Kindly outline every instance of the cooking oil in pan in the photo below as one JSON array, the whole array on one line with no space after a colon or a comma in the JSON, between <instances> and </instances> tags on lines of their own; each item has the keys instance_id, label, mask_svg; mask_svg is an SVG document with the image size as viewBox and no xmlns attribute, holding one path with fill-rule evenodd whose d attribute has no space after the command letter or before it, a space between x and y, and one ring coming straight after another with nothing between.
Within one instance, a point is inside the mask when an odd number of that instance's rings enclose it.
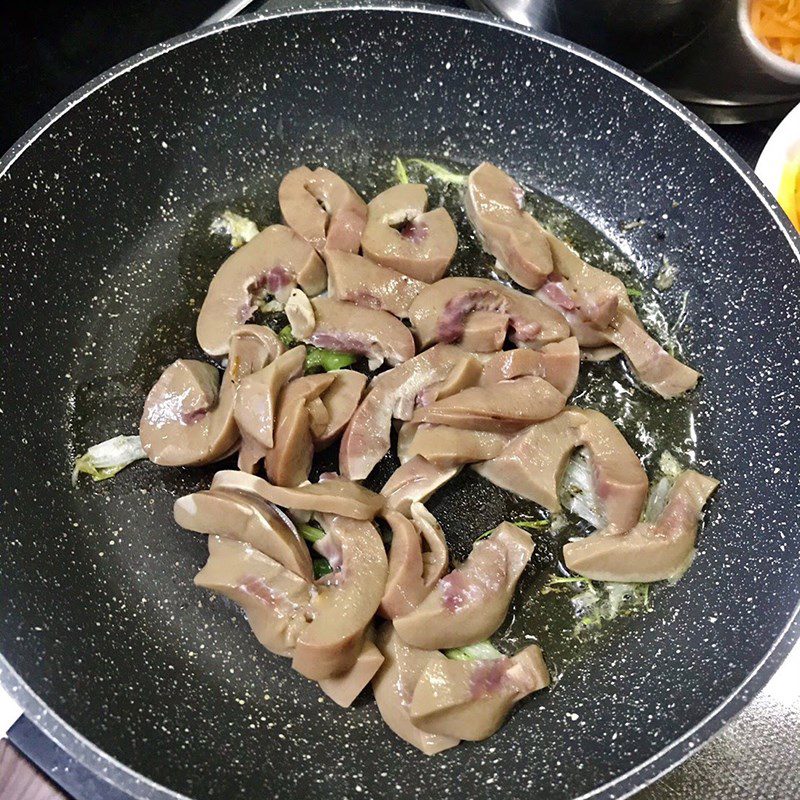
<instances>
[{"instance_id":1,"label":"cooking oil in pan","mask_svg":"<svg viewBox=\"0 0 800 800\"><path fill-rule=\"evenodd\" d=\"M77 454L89 444L119 433L133 433L146 392L166 365L177 357L204 358L194 339L194 320L212 275L230 251L224 237L211 232L213 220L227 207L254 220L260 228L279 220L276 184L265 188L264 195L211 203L198 210L183 236L176 264L162 266L166 284L173 284L173 307L145 312L158 304L147 294L158 281L142 282L141 297L131 288L128 305L139 331L137 353L118 372L81 381L67 412ZM563 542L587 528L576 518L568 518L566 527L553 527L539 507L495 487L467 468L432 497L427 504L445 529L454 561L465 559L475 538L504 519L543 523L530 529L537 546L531 564L522 578L506 623L495 639L502 650L510 653L532 641L540 641L558 671L582 652L585 636L576 635L576 619L571 601L581 588L566 584L553 591L547 587L552 577L567 575L559 559ZM621 358L598 364L584 363L571 403L600 410L617 424L640 457L652 478L656 472L659 455L667 449L687 466L693 462L695 438L692 397L665 401L638 386ZM680 349L676 341L664 342L668 329L658 303L658 294L645 284L635 264L598 230L563 205L534 190L527 191L527 206L544 225L571 244L587 261L618 275L628 286L644 323L667 345ZM461 180L443 181L426 168L404 158L410 181L428 183L431 206L445 205L456 224L460 243L449 274L499 278L492 270L493 259L483 251L464 213ZM160 482L168 492L180 493L205 486L214 470L229 464L194 470L148 470L146 464L96 488L103 492L130 491L130 480L151 486ZM393 157L358 154L335 166L368 198L397 181ZM367 480L368 487L378 490L398 464L392 451ZM312 479L322 471L338 468L336 446L319 455ZM587 637L613 636L614 626L626 624L624 619L586 629ZM272 313L255 320L279 330L286 322L284 315ZM436 162L457 176L465 176L470 168L454 161ZM84 365L76 364L76 374L92 373ZM647 601L657 607L659 587ZM121 420L130 429L118 430Z\"/></svg>"},{"instance_id":2,"label":"cooking oil in pan","mask_svg":"<svg viewBox=\"0 0 800 800\"><path fill-rule=\"evenodd\" d=\"M612 635L627 613L644 613L658 603L659 587L640 587L622 600L614 588L609 599L606 587L577 583L552 583L569 574L560 559L562 545L572 536L588 533L590 527L577 518L566 514L566 524L552 526L540 507L494 486L467 468L426 503L441 523L447 535L454 561L465 559L476 537L504 520L542 523L530 528L536 547L532 561L522 578L505 625L493 639L502 651L510 653L535 640L541 643L557 675L571 659L580 658L587 642ZM571 404L598 409L614 421L641 459L651 478L657 473L659 456L668 450L684 465L692 465L696 451L692 396L666 401L639 386L622 358L602 363L584 363ZM589 263L615 274L628 286L634 304L649 330L678 355L683 356L674 325L667 325L658 301L658 293L646 283L637 265L596 228L563 205L529 187L526 194L526 206L542 224L571 245ZM493 259L484 252L464 212L463 187L459 181L445 182L432 175L429 170L405 159L410 180L428 183L431 205L444 204L454 220L459 234L459 247L449 274L501 278L492 270ZM379 488L397 464L391 455L373 477L373 487ZM436 163L457 175L466 175L471 167L440 160ZM576 617L576 605L598 605L595 610ZM620 612L615 619L604 620L609 611ZM391 184L393 176L387 175L385 185Z\"/></svg>"}]
</instances>

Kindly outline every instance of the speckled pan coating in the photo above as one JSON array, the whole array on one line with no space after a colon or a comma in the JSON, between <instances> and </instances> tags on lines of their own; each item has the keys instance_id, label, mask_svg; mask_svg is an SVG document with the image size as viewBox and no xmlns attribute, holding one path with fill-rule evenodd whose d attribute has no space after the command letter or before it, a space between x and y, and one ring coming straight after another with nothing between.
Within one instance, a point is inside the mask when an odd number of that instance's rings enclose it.
<instances>
[{"instance_id":1,"label":"speckled pan coating","mask_svg":"<svg viewBox=\"0 0 800 800\"><path fill-rule=\"evenodd\" d=\"M681 759L733 714L772 671L790 642L800 587L797 390L800 293L797 240L748 170L705 127L647 84L572 46L469 13L379 5L378 10L326 8L244 19L175 40L117 68L59 107L5 157L0 173L1 336L5 374L0 390L2 473L0 642L4 679L27 710L67 748L138 798L163 798L175 791L195 798L276 797L531 797L624 796ZM695 405L700 444L696 463L722 480L696 566L653 612L630 619L568 667L555 690L536 695L494 738L427 759L389 734L371 703L344 712L260 648L231 608L191 585L206 549L201 538L177 530L169 521L173 497L208 483L209 472L136 465L106 484L71 489L68 476L74 448L135 428L143 397L163 364L189 355L194 307L225 248L198 250L190 232L204 230L215 210L230 204L264 222L277 219L275 191L280 175L297 162L322 162L356 177L369 159L398 151L474 161L489 158L586 217L653 276L665 247L683 262L678 289L690 290L688 357L707 376ZM618 222L645 215L654 224L623 233ZM464 515L486 513L475 490ZM675 316L680 290L666 304Z\"/></svg>"}]
</instances>

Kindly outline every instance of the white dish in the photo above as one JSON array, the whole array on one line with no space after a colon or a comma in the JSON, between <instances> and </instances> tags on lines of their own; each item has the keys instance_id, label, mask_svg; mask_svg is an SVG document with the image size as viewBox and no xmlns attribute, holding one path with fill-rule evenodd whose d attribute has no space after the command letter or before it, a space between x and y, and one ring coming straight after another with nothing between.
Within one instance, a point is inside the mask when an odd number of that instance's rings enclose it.
<instances>
[{"instance_id":1,"label":"white dish","mask_svg":"<svg viewBox=\"0 0 800 800\"><path fill-rule=\"evenodd\" d=\"M756 174L763 182L774 196L777 196L784 167L788 160L795 158L800 158L800 103L784 118L768 141L758 160L755 169Z\"/></svg>"}]
</instances>

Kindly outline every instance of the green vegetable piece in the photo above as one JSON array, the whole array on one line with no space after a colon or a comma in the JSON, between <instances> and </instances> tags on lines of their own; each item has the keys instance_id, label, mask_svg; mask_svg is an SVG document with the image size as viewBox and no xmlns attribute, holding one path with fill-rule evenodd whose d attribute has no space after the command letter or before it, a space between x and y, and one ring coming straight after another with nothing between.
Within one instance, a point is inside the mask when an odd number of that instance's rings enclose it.
<instances>
[{"instance_id":1,"label":"green vegetable piece","mask_svg":"<svg viewBox=\"0 0 800 800\"><path fill-rule=\"evenodd\" d=\"M351 365L358 359L355 355L312 346L308 346L305 361L305 372L310 373L320 371L334 371ZM290 325L286 325L279 331L278 335L285 347L290 348L294 347L299 343L292 334Z\"/></svg>"},{"instance_id":2,"label":"green vegetable piece","mask_svg":"<svg viewBox=\"0 0 800 800\"><path fill-rule=\"evenodd\" d=\"M672 287L677 276L677 268L669 261L665 255L662 255L662 267L654 280L654 285L657 290L662 291L666 291Z\"/></svg>"},{"instance_id":3,"label":"green vegetable piece","mask_svg":"<svg viewBox=\"0 0 800 800\"><path fill-rule=\"evenodd\" d=\"M633 298L637 298L642 296L642 291L633 287L626 287L626 290L629 297Z\"/></svg>"},{"instance_id":4,"label":"green vegetable piece","mask_svg":"<svg viewBox=\"0 0 800 800\"><path fill-rule=\"evenodd\" d=\"M650 583L646 583L642 584L636 584L635 596L645 610L649 611L653 609L650 603Z\"/></svg>"},{"instance_id":5,"label":"green vegetable piece","mask_svg":"<svg viewBox=\"0 0 800 800\"><path fill-rule=\"evenodd\" d=\"M582 576L552 576L548 582L551 585L558 585L578 583L585 583L591 586L593 581Z\"/></svg>"},{"instance_id":6,"label":"green vegetable piece","mask_svg":"<svg viewBox=\"0 0 800 800\"><path fill-rule=\"evenodd\" d=\"M314 578L318 579L333 572L331 565L325 558L313 558L313 568Z\"/></svg>"},{"instance_id":7,"label":"green vegetable piece","mask_svg":"<svg viewBox=\"0 0 800 800\"><path fill-rule=\"evenodd\" d=\"M412 158L406 163L416 165L430 173L433 178L441 181L447 184L460 185L466 184L468 180L468 175L456 173L443 166L430 161L416 158Z\"/></svg>"},{"instance_id":8,"label":"green vegetable piece","mask_svg":"<svg viewBox=\"0 0 800 800\"><path fill-rule=\"evenodd\" d=\"M106 480L114 476L121 470L133 462L147 457L142 447L140 436L124 436L120 435L96 445L89 447L86 453L75 459L72 475L72 484L76 485L79 474L83 473L89 475L96 481Z\"/></svg>"},{"instance_id":9,"label":"green vegetable piece","mask_svg":"<svg viewBox=\"0 0 800 800\"><path fill-rule=\"evenodd\" d=\"M286 348L291 348L297 345L297 341L292 334L290 325L286 325L280 330L278 335L281 341Z\"/></svg>"},{"instance_id":10,"label":"green vegetable piece","mask_svg":"<svg viewBox=\"0 0 800 800\"><path fill-rule=\"evenodd\" d=\"M320 529L308 524L301 524L298 529L302 537L307 541L311 543L317 542L325 536L324 532Z\"/></svg>"},{"instance_id":11,"label":"green vegetable piece","mask_svg":"<svg viewBox=\"0 0 800 800\"><path fill-rule=\"evenodd\" d=\"M446 657L453 660L492 660L506 657L500 651L496 649L489 640L486 640L475 644L460 648L449 649L444 651Z\"/></svg>"},{"instance_id":12,"label":"green vegetable piece","mask_svg":"<svg viewBox=\"0 0 800 800\"><path fill-rule=\"evenodd\" d=\"M540 529L550 526L550 520L516 520L509 523L518 527L526 529ZM477 537L476 536L475 542L488 537L495 529L494 528L484 532Z\"/></svg>"},{"instance_id":13,"label":"green vegetable piece","mask_svg":"<svg viewBox=\"0 0 800 800\"><path fill-rule=\"evenodd\" d=\"M559 576L555 575L550 577L544 587L541 589L540 594L544 595L552 593L560 593L576 584L585 584L588 590L593 591L594 587L590 580L581 576Z\"/></svg>"},{"instance_id":14,"label":"green vegetable piece","mask_svg":"<svg viewBox=\"0 0 800 800\"><path fill-rule=\"evenodd\" d=\"M647 221L639 219L628 221L623 221L619 223L620 230L627 232L641 227L645 225Z\"/></svg>"},{"instance_id":15,"label":"green vegetable piece","mask_svg":"<svg viewBox=\"0 0 800 800\"><path fill-rule=\"evenodd\" d=\"M230 236L230 246L235 249L248 242L258 234L259 230L255 222L250 219L230 210L226 210L213 220L210 227L211 233Z\"/></svg>"},{"instance_id":16,"label":"green vegetable piece","mask_svg":"<svg viewBox=\"0 0 800 800\"><path fill-rule=\"evenodd\" d=\"M353 354L340 352L311 346L308 349L305 362L305 368L306 372L313 372L321 370L328 372L333 371L347 367L353 364L358 358Z\"/></svg>"},{"instance_id":17,"label":"green vegetable piece","mask_svg":"<svg viewBox=\"0 0 800 800\"><path fill-rule=\"evenodd\" d=\"M550 524L550 520L515 520L510 523L516 526L525 529L540 529L548 527Z\"/></svg>"},{"instance_id":18,"label":"green vegetable piece","mask_svg":"<svg viewBox=\"0 0 800 800\"><path fill-rule=\"evenodd\" d=\"M409 177L404 162L398 157L394 157L394 171L397 182L401 184L409 184Z\"/></svg>"}]
</instances>

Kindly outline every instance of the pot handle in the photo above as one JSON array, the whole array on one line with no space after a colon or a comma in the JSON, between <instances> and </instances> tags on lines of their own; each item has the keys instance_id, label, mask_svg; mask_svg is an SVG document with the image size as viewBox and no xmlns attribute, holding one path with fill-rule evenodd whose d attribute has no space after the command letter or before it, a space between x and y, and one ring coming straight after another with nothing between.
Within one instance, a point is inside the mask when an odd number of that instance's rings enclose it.
<instances>
[{"instance_id":1,"label":"pot handle","mask_svg":"<svg viewBox=\"0 0 800 800\"><path fill-rule=\"evenodd\" d=\"M253 4L254 0L227 0L229 1L196 27L201 27L229 19L238 14L249 6Z\"/></svg>"},{"instance_id":2,"label":"pot handle","mask_svg":"<svg viewBox=\"0 0 800 800\"><path fill-rule=\"evenodd\" d=\"M132 796L114 786L66 753L59 745L23 715L8 731L7 738L0 742L0 799L5 800L92 800L132 800Z\"/></svg>"}]
</instances>

